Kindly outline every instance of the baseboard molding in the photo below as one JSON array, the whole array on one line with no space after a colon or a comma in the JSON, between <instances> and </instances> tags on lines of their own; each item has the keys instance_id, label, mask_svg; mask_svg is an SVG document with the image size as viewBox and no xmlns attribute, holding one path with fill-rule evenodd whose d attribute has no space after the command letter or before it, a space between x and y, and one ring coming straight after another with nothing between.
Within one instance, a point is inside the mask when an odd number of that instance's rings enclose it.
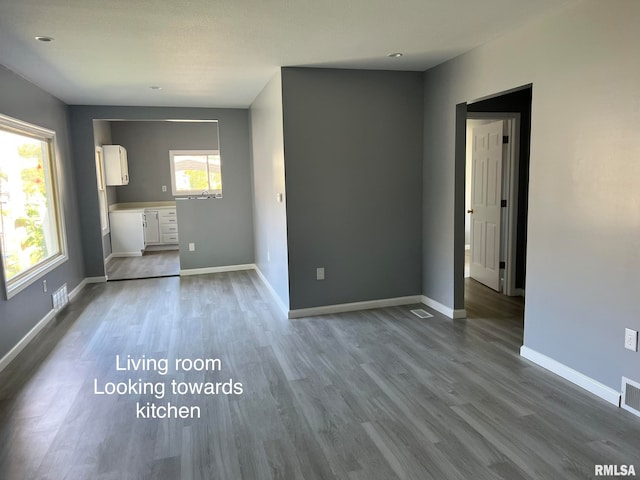
<instances>
[{"instance_id":1,"label":"baseboard molding","mask_svg":"<svg viewBox=\"0 0 640 480\"><path fill-rule=\"evenodd\" d=\"M291 310L288 311L288 318L292 319L305 317L331 314L349 312L363 310L421 303L421 298L418 294L417 296L408 296L359 302L322 306Z\"/></svg>"},{"instance_id":2,"label":"baseboard molding","mask_svg":"<svg viewBox=\"0 0 640 480\"><path fill-rule=\"evenodd\" d=\"M520 288L516 288L512 291L514 292L514 296L520 296L524 298L525 296L525 289Z\"/></svg>"},{"instance_id":3,"label":"baseboard molding","mask_svg":"<svg viewBox=\"0 0 640 480\"><path fill-rule=\"evenodd\" d=\"M0 360L0 372L4 370L18 355L35 337L56 315L57 311L52 309L6 354Z\"/></svg>"},{"instance_id":4,"label":"baseboard molding","mask_svg":"<svg viewBox=\"0 0 640 480\"><path fill-rule=\"evenodd\" d=\"M123 252L113 253L109 256L112 258L117 257L139 257L143 255L142 251L139 252L137 251L133 252Z\"/></svg>"},{"instance_id":5,"label":"baseboard molding","mask_svg":"<svg viewBox=\"0 0 640 480\"><path fill-rule=\"evenodd\" d=\"M114 258L114 257L113 253L109 254L104 260L104 264L107 265L112 258Z\"/></svg>"},{"instance_id":6,"label":"baseboard molding","mask_svg":"<svg viewBox=\"0 0 640 480\"><path fill-rule=\"evenodd\" d=\"M88 284L98 283L102 283L107 282L107 277L105 276L98 276L94 277L88 277L82 280Z\"/></svg>"},{"instance_id":7,"label":"baseboard molding","mask_svg":"<svg viewBox=\"0 0 640 480\"><path fill-rule=\"evenodd\" d=\"M424 295L420 297L420 302L435 310L452 319L461 319L467 317L466 310L464 309L452 309Z\"/></svg>"},{"instance_id":8,"label":"baseboard molding","mask_svg":"<svg viewBox=\"0 0 640 480\"><path fill-rule=\"evenodd\" d=\"M86 278L85 278L72 290L68 293L69 300L73 300L89 282L88 282Z\"/></svg>"},{"instance_id":9,"label":"baseboard molding","mask_svg":"<svg viewBox=\"0 0 640 480\"><path fill-rule=\"evenodd\" d=\"M276 303L285 316L288 316L288 309L282 301L278 295L275 290L267 279L256 265L255 270L258 276L267 289L270 293Z\"/></svg>"},{"instance_id":10,"label":"baseboard molding","mask_svg":"<svg viewBox=\"0 0 640 480\"><path fill-rule=\"evenodd\" d=\"M180 276L200 275L202 274L219 273L236 271L251 270L256 269L256 264L241 264L239 265L233 265L213 267L200 268L180 270Z\"/></svg>"},{"instance_id":11,"label":"baseboard molding","mask_svg":"<svg viewBox=\"0 0 640 480\"><path fill-rule=\"evenodd\" d=\"M621 393L596 381L589 377L549 357L523 345L520 350L520 355L526 359L548 370L610 403L619 407L621 398Z\"/></svg>"}]
</instances>

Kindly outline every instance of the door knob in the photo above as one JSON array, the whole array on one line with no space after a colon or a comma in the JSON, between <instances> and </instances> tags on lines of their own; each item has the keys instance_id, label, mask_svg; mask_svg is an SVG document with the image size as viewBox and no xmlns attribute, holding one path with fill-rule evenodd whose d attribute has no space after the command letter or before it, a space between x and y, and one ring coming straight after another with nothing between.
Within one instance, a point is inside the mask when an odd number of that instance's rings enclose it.
<instances>
[{"instance_id":1,"label":"door knob","mask_svg":"<svg viewBox=\"0 0 640 480\"><path fill-rule=\"evenodd\" d=\"M469 209L468 211L467 209L467 213L473 214L474 212L474 210L473 209Z\"/></svg>"}]
</instances>

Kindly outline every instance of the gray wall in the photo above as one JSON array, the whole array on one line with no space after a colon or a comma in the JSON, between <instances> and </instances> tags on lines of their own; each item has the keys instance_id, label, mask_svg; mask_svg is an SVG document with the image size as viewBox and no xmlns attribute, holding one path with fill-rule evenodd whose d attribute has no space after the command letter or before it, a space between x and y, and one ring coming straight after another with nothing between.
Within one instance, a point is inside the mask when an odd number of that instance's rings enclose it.
<instances>
[{"instance_id":1,"label":"gray wall","mask_svg":"<svg viewBox=\"0 0 640 480\"><path fill-rule=\"evenodd\" d=\"M421 73L290 68L283 70L284 147L285 153L290 290L290 305L294 309L420 294L421 234L422 79ZM316 281L316 267L326 267L326 281Z\"/></svg>"},{"instance_id":2,"label":"gray wall","mask_svg":"<svg viewBox=\"0 0 640 480\"><path fill-rule=\"evenodd\" d=\"M252 144L252 164L254 200L255 263L276 293L286 310L289 306L289 291L286 213L284 151L282 98L282 75L279 71L253 102L250 109ZM278 201L277 194L283 194L283 202Z\"/></svg>"},{"instance_id":3,"label":"gray wall","mask_svg":"<svg viewBox=\"0 0 640 480\"><path fill-rule=\"evenodd\" d=\"M104 145L112 144L111 130L111 126L110 122L103 120L96 120L93 122L94 130L94 143L96 147ZM103 254L105 259L112 253L110 232L102 237L103 247ZM106 186L107 200L108 206L117 203L116 194L116 187Z\"/></svg>"},{"instance_id":4,"label":"gray wall","mask_svg":"<svg viewBox=\"0 0 640 480\"><path fill-rule=\"evenodd\" d=\"M7 354L51 309L51 292L67 282L69 292L80 283L84 276L82 246L80 241L79 218L77 207L76 187L69 144L67 107L59 100L1 66L0 67L0 113L56 131L62 180L61 185L63 207L65 219L69 260L9 300L5 300L4 293L0 294L0 358ZM43 279L47 280L49 292L44 294L42 284ZM0 268L0 282L4 282L3 273Z\"/></svg>"},{"instance_id":5,"label":"gray wall","mask_svg":"<svg viewBox=\"0 0 640 480\"><path fill-rule=\"evenodd\" d=\"M637 47L640 43L640 2L619 0L612 2L586 1L572 5L555 16L543 18L425 73L424 240L424 294L453 308L454 262L454 204L463 208L461 187L457 197L453 187L457 181L455 158L456 105L526 84L533 83L526 298L524 343L528 347L619 391L622 374L640 381L640 354L623 349L624 327L640 329L640 240L640 189L636 186L640 177L640 118L636 102L640 95L640 63L637 59ZM465 222L462 215L455 234L463 239Z\"/></svg>"},{"instance_id":6,"label":"gray wall","mask_svg":"<svg viewBox=\"0 0 640 480\"><path fill-rule=\"evenodd\" d=\"M123 145L127 150L130 180L128 186L116 186L118 203L129 202L170 201L174 199L171 189L171 180L169 156L169 150L206 149L218 150L218 124L214 122L202 123L187 123L152 121L116 121L111 123L112 139L113 144ZM227 165L224 157L222 161L223 177L223 194L226 186L225 172ZM167 192L162 192L162 185L167 186Z\"/></svg>"},{"instance_id":7,"label":"gray wall","mask_svg":"<svg viewBox=\"0 0 640 480\"><path fill-rule=\"evenodd\" d=\"M95 178L95 169L93 133L93 119L128 120L155 120L170 119L219 120L220 146L223 165L223 199L219 206L225 209L224 215L217 209L202 212L200 205L187 201L179 207L181 268L201 268L213 266L217 262L205 256L212 254L207 248L199 248L187 256L184 252L187 242L194 242L201 246L214 242L215 236L223 229L234 231L239 236L232 247L235 251L226 253L223 257L236 259L240 263L253 263L252 207L250 149L248 121L248 109L181 108L161 107L69 106L76 173L78 177L78 196L82 226L82 241L85 248L86 276L104 276L104 267L98 209L97 189L95 181L81 181ZM222 218L233 218L233 224L218 222ZM189 224L195 218L199 223L197 229Z\"/></svg>"}]
</instances>

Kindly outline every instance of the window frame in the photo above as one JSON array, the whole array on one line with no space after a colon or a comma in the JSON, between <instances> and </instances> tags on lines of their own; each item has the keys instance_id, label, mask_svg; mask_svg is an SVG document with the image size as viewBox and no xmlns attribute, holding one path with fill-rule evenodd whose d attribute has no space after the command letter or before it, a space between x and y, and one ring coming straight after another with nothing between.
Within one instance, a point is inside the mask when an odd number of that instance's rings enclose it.
<instances>
[{"instance_id":1,"label":"window frame","mask_svg":"<svg viewBox=\"0 0 640 480\"><path fill-rule=\"evenodd\" d=\"M2 267L2 277L6 300L10 299L68 260L68 253L66 231L66 225L62 200L63 183L60 173L60 155L55 131L4 115L0 113L0 129L47 143L49 151L48 162L52 204L50 207L55 214L59 252L41 261L15 276L8 281L5 276L6 267L1 243L0 246L0 263Z\"/></svg>"},{"instance_id":2,"label":"window frame","mask_svg":"<svg viewBox=\"0 0 640 480\"><path fill-rule=\"evenodd\" d=\"M208 195L218 197L218 198L222 196L222 160L219 149L202 149L198 150L169 150L169 155L171 178L172 195L175 197L187 197L197 195ZM174 157L177 155L199 155L216 156L220 157L220 165L221 189L210 189L202 191L196 190L185 191L176 189L175 166ZM209 176L207 171L207 181L209 181Z\"/></svg>"},{"instance_id":3,"label":"window frame","mask_svg":"<svg viewBox=\"0 0 640 480\"><path fill-rule=\"evenodd\" d=\"M108 194L106 188L106 175L104 161L104 156L102 147L98 146L95 151L96 163L96 175L98 195L102 237L110 233Z\"/></svg>"}]
</instances>

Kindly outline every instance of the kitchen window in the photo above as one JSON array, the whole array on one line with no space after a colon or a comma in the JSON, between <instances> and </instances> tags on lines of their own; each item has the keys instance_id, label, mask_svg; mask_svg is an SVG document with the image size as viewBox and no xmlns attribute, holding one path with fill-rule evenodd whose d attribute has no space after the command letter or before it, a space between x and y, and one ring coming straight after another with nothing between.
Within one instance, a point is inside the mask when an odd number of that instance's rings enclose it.
<instances>
[{"instance_id":1,"label":"kitchen window","mask_svg":"<svg viewBox=\"0 0 640 480\"><path fill-rule=\"evenodd\" d=\"M214 195L218 196L222 194L222 185L221 162L219 150L170 150L170 159L172 190L174 196L207 195Z\"/></svg>"},{"instance_id":2,"label":"kitchen window","mask_svg":"<svg viewBox=\"0 0 640 480\"><path fill-rule=\"evenodd\" d=\"M5 116L0 114L0 248L6 296L10 298L65 261L67 256L57 171L55 132Z\"/></svg>"}]
</instances>

